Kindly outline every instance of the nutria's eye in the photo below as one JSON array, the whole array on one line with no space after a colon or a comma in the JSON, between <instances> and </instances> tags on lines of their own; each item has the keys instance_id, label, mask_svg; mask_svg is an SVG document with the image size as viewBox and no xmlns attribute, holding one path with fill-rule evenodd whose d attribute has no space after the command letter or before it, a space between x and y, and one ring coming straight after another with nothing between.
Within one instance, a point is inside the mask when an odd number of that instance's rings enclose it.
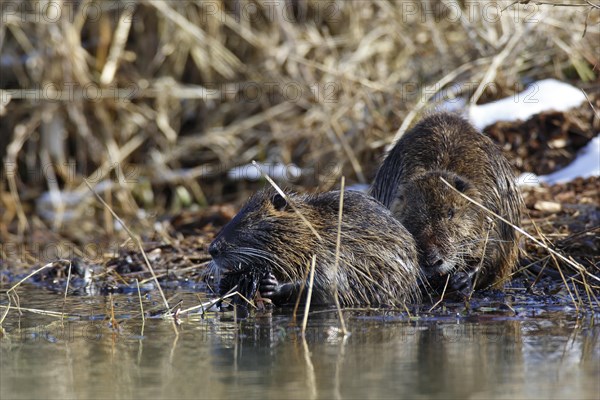
<instances>
[{"instance_id":1,"label":"nutria's eye","mask_svg":"<svg viewBox=\"0 0 600 400\"><path fill-rule=\"evenodd\" d=\"M457 190L464 193L468 187L468 183L464 180L459 177L455 177L454 182L454 184Z\"/></svg>"},{"instance_id":2,"label":"nutria's eye","mask_svg":"<svg viewBox=\"0 0 600 400\"><path fill-rule=\"evenodd\" d=\"M455 212L453 208L450 208L448 211L447 217L448 219L452 219L454 215Z\"/></svg>"},{"instance_id":3,"label":"nutria's eye","mask_svg":"<svg viewBox=\"0 0 600 400\"><path fill-rule=\"evenodd\" d=\"M281 210L287 206L287 202L285 198L279 194L275 194L271 199L273 206L276 210Z\"/></svg>"}]
</instances>

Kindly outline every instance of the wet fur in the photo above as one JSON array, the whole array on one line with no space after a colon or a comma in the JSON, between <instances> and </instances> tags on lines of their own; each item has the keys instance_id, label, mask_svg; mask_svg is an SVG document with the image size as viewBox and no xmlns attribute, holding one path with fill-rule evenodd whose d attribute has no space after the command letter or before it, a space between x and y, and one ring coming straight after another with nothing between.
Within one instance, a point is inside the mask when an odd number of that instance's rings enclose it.
<instances>
[{"instance_id":1,"label":"wet fur","mask_svg":"<svg viewBox=\"0 0 600 400\"><path fill-rule=\"evenodd\" d=\"M265 275L270 272L281 282L302 282L311 263L312 254L316 254L316 268L312 304L333 304L334 284L337 284L340 302L343 306L364 305L397 305L409 301L417 301L419 297L418 284L419 271L416 246L412 237L387 209L368 195L358 192L346 191L344 195L344 206L341 233L340 258L337 274L334 269L340 193L336 191L311 195L288 195L288 201L292 202L319 234L322 240L318 239L292 208L273 190L266 190L256 193L232 220L220 232L211 245L214 254L211 268L226 272L224 277L229 285L235 284L236 279L231 279L232 273L242 277L248 273ZM221 291L227 291L227 285L223 285Z\"/></svg>"},{"instance_id":2,"label":"wet fur","mask_svg":"<svg viewBox=\"0 0 600 400\"><path fill-rule=\"evenodd\" d=\"M482 263L476 278L476 288L482 288L500 282L509 276L515 265L518 254L518 235L508 224L496 219L449 188L439 177L443 178L461 192L518 226L520 222L522 203L510 165L500 151L490 139L476 131L467 121L456 115L445 113L438 113L425 118L399 140L388 154L381 166L371 187L371 194L392 212L414 236L420 251L420 263L426 275L433 281L437 277L445 281L445 273L455 274L460 271L471 273ZM444 263L433 266L441 258Z\"/></svg>"}]
</instances>

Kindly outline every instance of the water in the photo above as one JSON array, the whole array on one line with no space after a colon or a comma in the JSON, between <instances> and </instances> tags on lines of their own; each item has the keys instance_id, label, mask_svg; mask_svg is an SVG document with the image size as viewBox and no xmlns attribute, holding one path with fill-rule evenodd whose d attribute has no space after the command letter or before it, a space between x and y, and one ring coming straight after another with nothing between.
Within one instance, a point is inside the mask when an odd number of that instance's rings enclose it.
<instances>
[{"instance_id":1,"label":"water","mask_svg":"<svg viewBox=\"0 0 600 400\"><path fill-rule=\"evenodd\" d=\"M516 315L493 311L459 318L451 310L445 314L411 320L401 313L345 312L350 336L344 341L337 333L338 322L335 313L322 310L311 315L306 340L302 340L288 310L278 310L268 315L257 315L237 324L229 313L210 313L204 319L198 314L182 316L178 338L174 335L171 323L161 318L147 319L142 326L138 297L122 295L113 297L115 315L120 322L119 332L112 330L104 316L111 313L109 297L68 297L63 311L72 318L62 323L55 317L11 310L3 325L7 333L0 341L0 399L58 398L257 398L322 399L447 398L600 398L600 329L594 323L593 314L578 318L572 309L536 309ZM39 290L19 290L21 307L62 311L63 296ZM199 303L198 294L176 294L186 308ZM158 297L144 298L144 309L159 305Z\"/></svg>"}]
</instances>

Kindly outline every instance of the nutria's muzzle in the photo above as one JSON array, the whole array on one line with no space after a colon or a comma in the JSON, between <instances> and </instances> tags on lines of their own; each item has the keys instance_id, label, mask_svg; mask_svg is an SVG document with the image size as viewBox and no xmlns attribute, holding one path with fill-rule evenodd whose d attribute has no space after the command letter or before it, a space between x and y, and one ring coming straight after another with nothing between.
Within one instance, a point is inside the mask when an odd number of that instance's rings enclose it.
<instances>
[{"instance_id":1,"label":"nutria's muzzle","mask_svg":"<svg viewBox=\"0 0 600 400\"><path fill-rule=\"evenodd\" d=\"M210 255L214 258L218 257L223 251L225 246L224 245L224 241L219 239L217 239L212 242L209 246L208 251Z\"/></svg>"}]
</instances>

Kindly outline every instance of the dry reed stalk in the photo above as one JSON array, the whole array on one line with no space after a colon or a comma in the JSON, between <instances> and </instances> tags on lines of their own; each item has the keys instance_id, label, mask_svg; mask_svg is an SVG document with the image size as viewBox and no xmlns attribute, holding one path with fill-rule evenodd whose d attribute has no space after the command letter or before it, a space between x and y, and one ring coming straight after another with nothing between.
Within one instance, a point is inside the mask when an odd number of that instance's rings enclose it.
<instances>
[{"instance_id":1,"label":"dry reed stalk","mask_svg":"<svg viewBox=\"0 0 600 400\"><path fill-rule=\"evenodd\" d=\"M340 189L340 198L339 205L338 222L335 254L334 271L333 275L337 277L339 265L340 252L341 238L341 229L343 213L343 204L345 185L345 179L346 178L342 177ZM342 332L344 336L348 335L343 315L341 309L338 293L338 289L337 280L334 280L334 288L333 286L334 299L340 321L341 327Z\"/></svg>"},{"instance_id":2,"label":"dry reed stalk","mask_svg":"<svg viewBox=\"0 0 600 400\"><path fill-rule=\"evenodd\" d=\"M432 306L429 310L428 312L430 312L434 309L441 303L443 302L445 293L449 282L450 276L449 274L448 276L445 285L439 300L434 304Z\"/></svg>"},{"instance_id":3,"label":"dry reed stalk","mask_svg":"<svg viewBox=\"0 0 600 400\"><path fill-rule=\"evenodd\" d=\"M135 280L136 284L140 308L142 320L142 326L140 336L142 336L143 337L145 325L145 314L142 299L141 292L139 284L139 282L137 279Z\"/></svg>"},{"instance_id":4,"label":"dry reed stalk","mask_svg":"<svg viewBox=\"0 0 600 400\"><path fill-rule=\"evenodd\" d=\"M13 299L20 314L20 309L19 298L16 290L20 285L33 276L45 269L51 267L54 263L49 263L32 272L23 278L15 284L8 289L6 293L8 297L8 306L3 306L1 307L7 309L0 319L0 327L1 327L11 308Z\"/></svg>"},{"instance_id":5,"label":"dry reed stalk","mask_svg":"<svg viewBox=\"0 0 600 400\"><path fill-rule=\"evenodd\" d=\"M557 260L553 253L550 252L549 254L560 275L560 277L569 295L569 296L577 311L580 311L578 306L581 302L577 303L574 297L573 292L569 286L560 265ZM548 241L543 233L538 228L537 224L533 223L535 229L537 234L540 238L542 243L546 246L546 249L549 249ZM573 291L578 295L577 290ZM539 275L543 272L543 268L542 270Z\"/></svg>"},{"instance_id":6,"label":"dry reed stalk","mask_svg":"<svg viewBox=\"0 0 600 400\"><path fill-rule=\"evenodd\" d=\"M310 305L312 297L313 286L316 262L316 255L313 255L311 265L309 278L308 285L308 289L304 312L303 320L302 324L301 331L303 337L305 336L308 318L308 316L310 309Z\"/></svg>"},{"instance_id":7,"label":"dry reed stalk","mask_svg":"<svg viewBox=\"0 0 600 400\"><path fill-rule=\"evenodd\" d=\"M307 265L307 267L299 288L298 296L295 302L292 314L291 324L296 324L297 317L297 313L300 305L302 296L306 287L306 283L308 280L311 270L311 269L310 265Z\"/></svg>"}]
</instances>

